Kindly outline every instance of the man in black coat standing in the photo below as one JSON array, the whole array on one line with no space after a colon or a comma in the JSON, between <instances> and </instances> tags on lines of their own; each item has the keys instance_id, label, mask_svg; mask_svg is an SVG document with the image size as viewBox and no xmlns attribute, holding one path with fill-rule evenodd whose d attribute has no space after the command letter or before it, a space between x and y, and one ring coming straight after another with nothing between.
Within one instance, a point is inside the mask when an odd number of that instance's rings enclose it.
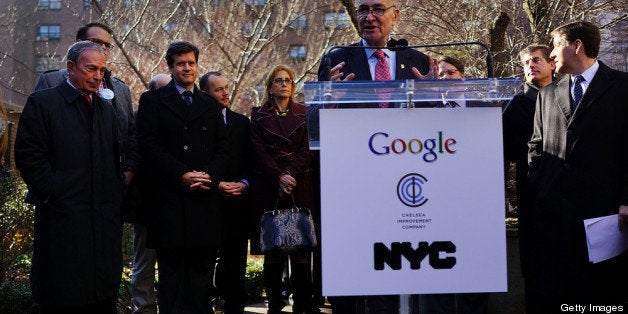
<instances>
[{"instance_id":1,"label":"man in black coat standing","mask_svg":"<svg viewBox=\"0 0 628 314\"><path fill-rule=\"evenodd\" d=\"M222 195L221 214L223 235L222 244L219 250L215 281L220 294L225 299L224 314L243 314L245 305L245 279L249 225L251 214L250 204L248 196L252 150L250 124L249 119L243 115L231 110L229 82L218 72L209 72L202 76L199 81L200 89L216 99L220 105L229 141L229 160L225 177L218 187Z\"/></svg>"},{"instance_id":2,"label":"man in black coat standing","mask_svg":"<svg viewBox=\"0 0 628 314\"><path fill-rule=\"evenodd\" d=\"M610 68L597 59L600 45L600 33L598 27L588 22L574 22L559 27L551 33L554 47L550 55L555 64L557 73L564 75L540 91L537 99L533 134L529 145L530 183L534 193L534 203L530 218L530 242L534 248L528 258L530 262L526 282L526 297L533 308L527 308L525 312L534 313L559 312L561 304L584 304L625 305L628 300L628 290L621 288L627 281L628 253L597 263L590 263L583 220L615 214L628 208L628 100L628 74Z\"/></svg>"},{"instance_id":3,"label":"man in black coat standing","mask_svg":"<svg viewBox=\"0 0 628 314\"><path fill-rule=\"evenodd\" d=\"M120 161L126 186L130 185L133 181L133 177L139 166L139 154L137 144L137 138L131 94L128 86L122 81L112 76L111 70L107 69L97 92L103 102L110 104L115 110L119 131L118 137L120 150ZM107 58L113 48L113 30L107 25L97 22L92 22L84 25L77 30L76 37L76 41L87 40L101 46ZM35 87L35 91L56 86L68 79L68 74L67 69L60 69L48 71L40 75ZM123 205L128 206L129 204L128 199L123 199Z\"/></svg>"},{"instance_id":4,"label":"man in black coat standing","mask_svg":"<svg viewBox=\"0 0 628 314\"><path fill-rule=\"evenodd\" d=\"M117 130L115 112L111 105L102 101L97 93L106 69L106 57L101 46L88 41L79 41L68 49L67 64L68 79L55 87L35 92L29 97L21 115L15 143L15 159L17 168L37 202L34 221L35 238L30 280L34 298L42 306L42 313L116 313L116 299L121 277L122 266L121 245L122 225L120 205L123 186L119 161Z\"/></svg>"},{"instance_id":5,"label":"man in black coat standing","mask_svg":"<svg viewBox=\"0 0 628 314\"><path fill-rule=\"evenodd\" d=\"M524 71L525 82L522 91L515 95L504 108L502 116L503 120L504 156L506 161L515 163L515 175L518 216L519 251L522 276L526 276L528 272L528 257L534 249L534 243L530 243L530 235L534 232L531 228L532 199L531 190L527 176L529 170L527 158L528 154L528 142L532 136L536 101L539 90L552 83L555 67L554 62L550 58L550 48L546 45L532 44L520 51L519 58Z\"/></svg>"},{"instance_id":6,"label":"man in black coat standing","mask_svg":"<svg viewBox=\"0 0 628 314\"><path fill-rule=\"evenodd\" d=\"M148 247L156 248L159 267L158 301L160 313L211 313L210 300L212 274L216 248L220 245L220 203L218 185L226 168L226 160L228 152L225 128L219 106L215 100L198 89L195 85L198 74L198 48L189 42L179 41L170 44L166 53L166 60L173 80L164 87L143 93L140 99L137 121L143 174L147 182L146 191L142 198L151 210L148 225Z\"/></svg>"}]
</instances>

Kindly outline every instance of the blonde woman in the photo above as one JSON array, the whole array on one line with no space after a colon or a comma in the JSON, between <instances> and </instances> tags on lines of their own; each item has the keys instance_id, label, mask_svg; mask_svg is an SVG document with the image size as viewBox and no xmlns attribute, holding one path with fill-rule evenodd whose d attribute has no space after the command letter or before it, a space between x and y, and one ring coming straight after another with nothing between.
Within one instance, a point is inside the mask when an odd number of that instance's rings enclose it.
<instances>
[{"instance_id":1,"label":"blonde woman","mask_svg":"<svg viewBox=\"0 0 628 314\"><path fill-rule=\"evenodd\" d=\"M258 224L262 213L274 208L278 202L280 208L291 208L293 198L297 206L303 206L312 209L313 201L312 185L310 175L310 164L312 156L309 147L305 118L305 106L294 101L295 88L294 71L286 66L280 65L273 68L265 81L266 91L261 107L253 109L251 116L251 133L255 156L255 161L251 187L253 204L257 213L256 218ZM312 313L312 285L310 265L310 251L304 251L289 254L291 265L291 283L294 293L293 298L294 302L293 313ZM268 301L268 314L280 313L285 305L281 296L281 284L283 265L286 255L279 252L265 253L264 262L264 271L266 290ZM259 254L259 234L252 236L252 252ZM253 230L259 232L259 226Z\"/></svg>"}]
</instances>

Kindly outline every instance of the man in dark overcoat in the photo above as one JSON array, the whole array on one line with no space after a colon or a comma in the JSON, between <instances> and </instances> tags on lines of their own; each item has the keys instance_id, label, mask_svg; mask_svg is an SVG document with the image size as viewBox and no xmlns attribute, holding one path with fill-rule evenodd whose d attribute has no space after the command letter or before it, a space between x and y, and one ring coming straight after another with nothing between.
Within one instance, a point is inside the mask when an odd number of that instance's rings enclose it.
<instances>
[{"instance_id":1,"label":"man in dark overcoat","mask_svg":"<svg viewBox=\"0 0 628 314\"><path fill-rule=\"evenodd\" d=\"M151 212L148 219L148 246L156 249L159 268L158 300L160 313L211 313L209 304L215 252L220 243L220 225L218 184L226 167L226 160L228 152L226 132L219 106L215 100L198 89L195 85L198 74L198 48L189 42L180 41L171 43L166 53L166 60L173 81L161 88L145 92L140 98L137 121L143 175L147 183L146 192L142 197Z\"/></svg>"},{"instance_id":2,"label":"man in dark overcoat","mask_svg":"<svg viewBox=\"0 0 628 314\"><path fill-rule=\"evenodd\" d=\"M134 175L139 166L139 154L137 144L137 136L133 113L133 107L131 95L129 87L122 81L112 75L109 69L105 71L105 75L97 92L103 102L107 103L114 108L118 124L118 136L120 151L120 161L121 167L127 187L133 182ZM96 43L102 47L106 56L108 56L113 48L113 30L106 25L98 22L91 22L84 25L77 30L76 37L76 41L86 40ZM62 82L68 79L68 74L67 69L57 69L48 71L40 75L37 81L34 91L57 86ZM127 214L133 205L133 195L129 194L127 189L123 199L123 213ZM32 194L27 200L32 201Z\"/></svg>"},{"instance_id":3,"label":"man in dark overcoat","mask_svg":"<svg viewBox=\"0 0 628 314\"><path fill-rule=\"evenodd\" d=\"M600 45L600 33L598 27L588 22L573 22L557 28L552 33L554 47L550 56L562 77L540 90L537 99L533 134L529 144L530 182L534 195L534 203L529 214L530 241L529 264L526 280L527 313L559 312L562 304L586 304L625 305L628 300L628 290L622 287L628 280L627 253L598 263L589 262L584 223L586 219L616 214L628 205L628 101L628 74L610 68L597 59Z\"/></svg>"},{"instance_id":4,"label":"man in dark overcoat","mask_svg":"<svg viewBox=\"0 0 628 314\"><path fill-rule=\"evenodd\" d=\"M246 116L231 110L229 81L218 72L208 72L201 77L199 81L200 89L217 100L220 105L229 143L229 159L224 179L218 186L222 196L221 210L222 228L222 244L218 253L215 281L220 297L224 298L224 314L243 314L245 306L245 281L248 241L251 215L251 206L249 196L249 181L252 153L250 122Z\"/></svg>"},{"instance_id":5,"label":"man in dark overcoat","mask_svg":"<svg viewBox=\"0 0 628 314\"><path fill-rule=\"evenodd\" d=\"M34 224L35 238L30 280L34 298L42 306L42 313L115 313L117 296L122 270L121 246L122 222L120 212L121 195L123 187L119 162L116 119L114 108L101 100L96 93L104 76L107 58L100 46L88 41L79 41L68 49L67 63L68 79L56 87L42 90L30 95L21 115L15 143L15 162L22 177L37 200Z\"/></svg>"}]
</instances>

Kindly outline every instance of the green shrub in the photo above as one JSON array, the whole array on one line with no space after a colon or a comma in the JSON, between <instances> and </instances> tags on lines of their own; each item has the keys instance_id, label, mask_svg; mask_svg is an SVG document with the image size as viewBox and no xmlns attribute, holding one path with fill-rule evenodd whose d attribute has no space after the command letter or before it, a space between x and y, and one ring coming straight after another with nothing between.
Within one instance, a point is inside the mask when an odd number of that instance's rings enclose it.
<instances>
[{"instance_id":1,"label":"green shrub","mask_svg":"<svg viewBox=\"0 0 628 314\"><path fill-rule=\"evenodd\" d=\"M0 283L6 281L12 281L17 278L23 278L28 276L28 272L30 268L30 259L33 243L33 228L34 206L25 203L24 199L27 189L25 184L19 176L12 176L0 167L0 278Z\"/></svg>"},{"instance_id":2,"label":"green shrub","mask_svg":"<svg viewBox=\"0 0 628 314\"><path fill-rule=\"evenodd\" d=\"M259 258L253 258L249 257L247 261L246 273L245 278L246 283L245 283L247 299L248 303L254 303L263 300L262 294L264 290L263 267L263 259Z\"/></svg>"},{"instance_id":3,"label":"green shrub","mask_svg":"<svg viewBox=\"0 0 628 314\"><path fill-rule=\"evenodd\" d=\"M31 313L36 313L35 308L34 301L31 294L29 281L23 280L17 280L15 281L8 281L0 284L0 314Z\"/></svg>"}]
</instances>

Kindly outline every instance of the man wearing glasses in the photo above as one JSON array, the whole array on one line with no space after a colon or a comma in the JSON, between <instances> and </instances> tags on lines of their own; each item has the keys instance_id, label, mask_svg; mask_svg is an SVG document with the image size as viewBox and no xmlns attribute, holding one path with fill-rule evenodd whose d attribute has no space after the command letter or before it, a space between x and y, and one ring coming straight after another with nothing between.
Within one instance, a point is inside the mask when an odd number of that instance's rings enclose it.
<instances>
[{"instance_id":1,"label":"man wearing glasses","mask_svg":"<svg viewBox=\"0 0 628 314\"><path fill-rule=\"evenodd\" d=\"M356 13L358 18L358 31L363 40L351 46L366 48L347 48L335 49L323 57L318 70L319 80L345 81L354 80L392 80L415 79L434 79L436 72L436 62L426 55L413 49L396 50L369 48L370 47L386 47L391 37L392 30L399 19L400 13L393 0L358 0Z\"/></svg>"},{"instance_id":2,"label":"man wearing glasses","mask_svg":"<svg viewBox=\"0 0 628 314\"><path fill-rule=\"evenodd\" d=\"M391 33L400 16L400 11L395 4L395 0L358 0L356 12L358 19L358 31L363 40L351 45L356 48L343 48L332 50L322 58L318 71L318 77L319 81L329 80L334 81L380 81L414 79L435 79L438 70L436 61L421 52L411 49L390 50L385 48L381 49L376 47L386 47L391 39ZM365 313L365 302L369 313L398 313L399 303L399 297L394 295L386 296L350 297L333 297L329 298L334 313ZM313 163L313 168L318 170L318 154L314 154Z\"/></svg>"}]
</instances>

